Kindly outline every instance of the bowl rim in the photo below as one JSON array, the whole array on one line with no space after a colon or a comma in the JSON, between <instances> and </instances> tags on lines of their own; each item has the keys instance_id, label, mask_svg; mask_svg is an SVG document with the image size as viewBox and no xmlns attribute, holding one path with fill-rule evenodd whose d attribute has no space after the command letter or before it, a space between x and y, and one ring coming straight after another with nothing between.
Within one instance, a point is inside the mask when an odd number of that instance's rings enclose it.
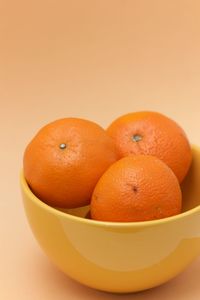
<instances>
[{"instance_id":1,"label":"bowl rim","mask_svg":"<svg viewBox=\"0 0 200 300\"><path fill-rule=\"evenodd\" d=\"M24 176L23 168L20 173L20 183L22 191L26 194L31 201L38 206L52 214L68 219L78 222L88 224L104 227L118 227L122 228L127 227L133 228L134 227L142 227L159 225L180 220L190 216L200 211L200 205L179 214L172 216L160 219L146 221L130 222L121 222L105 221L101 221L89 219L69 214L66 212L61 211L45 203L36 196L31 190ZM200 147L199 147L195 145L191 145L193 149L198 150L196 151L200 152Z\"/></svg>"}]
</instances>

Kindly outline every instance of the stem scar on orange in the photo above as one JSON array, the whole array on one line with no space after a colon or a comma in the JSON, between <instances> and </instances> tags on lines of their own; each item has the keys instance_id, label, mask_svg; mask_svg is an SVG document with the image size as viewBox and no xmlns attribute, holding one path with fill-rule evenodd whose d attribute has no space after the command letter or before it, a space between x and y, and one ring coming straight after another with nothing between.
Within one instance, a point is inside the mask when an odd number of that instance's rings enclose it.
<instances>
[{"instance_id":1,"label":"stem scar on orange","mask_svg":"<svg viewBox=\"0 0 200 300\"><path fill-rule=\"evenodd\" d=\"M29 185L36 196L46 203L55 207L72 208L82 206L89 204L92 192L99 178L107 168L119 158L114 142L104 129L95 123L90 121L76 118L64 118L53 122L43 127L32 140L25 150L23 163L24 167L24 175Z\"/></svg>"},{"instance_id":2,"label":"stem scar on orange","mask_svg":"<svg viewBox=\"0 0 200 300\"><path fill-rule=\"evenodd\" d=\"M107 132L114 140L120 155L122 157L132 154L142 154L155 156L164 161L174 172L180 182L182 182L188 171L191 164L192 158L191 146L185 133L179 125L171 119L157 112L145 111L143 112L136 112L127 114L122 116L117 119L108 127Z\"/></svg>"},{"instance_id":3,"label":"stem scar on orange","mask_svg":"<svg viewBox=\"0 0 200 300\"><path fill-rule=\"evenodd\" d=\"M144 221L164 218L175 215L181 212L182 202L182 195L179 183L177 178L171 169L163 162L154 156L144 155L130 155L119 160L109 167L99 180L93 192L90 211L92 219L103 221L124 222Z\"/></svg>"}]
</instances>

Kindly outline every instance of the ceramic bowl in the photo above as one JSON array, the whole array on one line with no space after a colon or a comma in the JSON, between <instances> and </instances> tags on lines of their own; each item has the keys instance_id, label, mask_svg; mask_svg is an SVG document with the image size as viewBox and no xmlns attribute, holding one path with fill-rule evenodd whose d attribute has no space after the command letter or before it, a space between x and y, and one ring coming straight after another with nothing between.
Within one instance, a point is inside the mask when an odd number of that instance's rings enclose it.
<instances>
[{"instance_id":1,"label":"ceramic bowl","mask_svg":"<svg viewBox=\"0 0 200 300\"><path fill-rule=\"evenodd\" d=\"M77 281L87 286L100 290L120 293L140 291L154 287L166 282L182 272L200 253L200 150L197 146L193 146L193 160L192 165L188 174L182 185L183 197L183 212L175 216L159 220L140 222L121 223L96 221L85 218L90 207L84 207L76 209L62 211L51 207L39 200L31 191L25 180L22 171L21 178L21 188L25 210L30 226L35 237L43 250L55 265L66 274Z\"/></svg>"}]
</instances>

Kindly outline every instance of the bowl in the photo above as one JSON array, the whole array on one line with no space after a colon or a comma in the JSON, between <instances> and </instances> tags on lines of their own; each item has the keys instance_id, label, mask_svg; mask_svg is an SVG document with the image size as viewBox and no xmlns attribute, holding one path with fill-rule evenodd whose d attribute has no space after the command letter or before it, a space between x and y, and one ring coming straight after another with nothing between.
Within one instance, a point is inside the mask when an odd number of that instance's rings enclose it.
<instances>
[{"instance_id":1,"label":"bowl","mask_svg":"<svg viewBox=\"0 0 200 300\"><path fill-rule=\"evenodd\" d=\"M31 191L25 179L22 171L21 176L21 188L26 215L33 233L36 239L45 253L58 268L75 280L87 286L104 291L120 293L136 292L154 287L166 282L182 272L200 253L200 148L193 146L193 161L189 172L181 187L183 192L183 211L181 214L163 219L150 221L125 223L113 222L104 222L92 220L85 218L89 210L89 206L68 210L61 210L48 206L37 198Z\"/></svg>"}]
</instances>

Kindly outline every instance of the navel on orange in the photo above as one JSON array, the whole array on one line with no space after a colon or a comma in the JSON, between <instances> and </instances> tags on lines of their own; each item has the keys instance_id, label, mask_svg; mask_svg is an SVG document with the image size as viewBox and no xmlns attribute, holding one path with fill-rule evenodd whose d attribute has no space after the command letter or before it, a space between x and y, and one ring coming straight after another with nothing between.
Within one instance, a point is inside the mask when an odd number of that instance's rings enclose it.
<instances>
[{"instance_id":1,"label":"navel on orange","mask_svg":"<svg viewBox=\"0 0 200 300\"><path fill-rule=\"evenodd\" d=\"M132 154L139 154L152 155L157 157L166 163L174 172L180 182L182 182L188 171L192 160L192 154L190 145L187 136L181 127L171 119L159 113L155 112L146 111L144 112L137 112L124 115L115 120L107 129L108 134L113 138L118 149L120 156L123 157Z\"/></svg>"},{"instance_id":2,"label":"navel on orange","mask_svg":"<svg viewBox=\"0 0 200 300\"><path fill-rule=\"evenodd\" d=\"M175 215L181 212L182 200L182 196L180 186L177 178L171 169L163 162L154 156L144 155L134 155L125 157L119 160L109 167L99 180L93 192L91 204L91 218L96 220L105 221L123 222L144 221L164 218Z\"/></svg>"},{"instance_id":3,"label":"navel on orange","mask_svg":"<svg viewBox=\"0 0 200 300\"><path fill-rule=\"evenodd\" d=\"M98 180L107 168L119 158L113 141L107 134L104 129L95 123L90 121L76 118L65 118L53 122L43 127L36 135L27 147L24 154L24 174L26 179L34 194L46 203L55 207L72 208L89 204L93 190Z\"/></svg>"}]
</instances>

